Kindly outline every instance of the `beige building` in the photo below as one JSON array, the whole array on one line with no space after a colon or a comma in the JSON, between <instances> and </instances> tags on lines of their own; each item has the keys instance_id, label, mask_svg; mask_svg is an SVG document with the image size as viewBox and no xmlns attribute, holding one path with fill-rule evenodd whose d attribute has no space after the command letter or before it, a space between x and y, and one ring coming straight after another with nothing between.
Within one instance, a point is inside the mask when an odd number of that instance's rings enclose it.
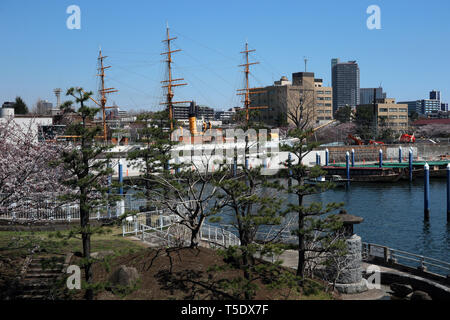
<instances>
[{"instance_id":1,"label":"beige building","mask_svg":"<svg viewBox=\"0 0 450 320\"><path fill-rule=\"evenodd\" d=\"M266 109L259 109L259 120L269 125L282 126L288 124L294 124L293 118L300 118L308 123L309 127L314 127L324 122L333 120L332 107L332 87L323 87L323 80L314 78L314 73L306 72L301 72L292 74L292 83L284 76L278 81L274 81L274 85L254 90L255 94L251 94L251 107L259 107L266 106Z\"/></svg>"},{"instance_id":2,"label":"beige building","mask_svg":"<svg viewBox=\"0 0 450 320\"><path fill-rule=\"evenodd\" d=\"M377 99L376 107L376 111L378 116L378 126L379 128L384 125L388 127L394 131L400 132L404 131L408 129L408 104L396 104L395 99L391 98L385 98L383 99ZM358 108L368 108L373 111L373 104L369 104L367 105L362 105L356 107Z\"/></svg>"}]
</instances>

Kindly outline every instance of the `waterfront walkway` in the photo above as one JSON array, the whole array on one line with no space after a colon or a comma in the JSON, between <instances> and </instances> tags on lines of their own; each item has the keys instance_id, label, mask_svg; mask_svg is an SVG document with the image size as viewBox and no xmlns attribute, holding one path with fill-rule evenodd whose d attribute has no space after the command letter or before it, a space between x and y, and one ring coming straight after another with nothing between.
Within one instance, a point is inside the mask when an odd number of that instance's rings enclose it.
<instances>
[{"instance_id":1,"label":"waterfront walkway","mask_svg":"<svg viewBox=\"0 0 450 320\"><path fill-rule=\"evenodd\" d=\"M398 279L404 279L409 282L414 281L423 283L427 286L434 287L440 291L447 292L450 296L450 287L441 284L435 281L401 271L391 268L375 264L378 266L380 270L382 282L381 289L374 289L358 294L341 294L341 298L344 300L375 300L386 299L389 295L389 288L383 280L386 279L398 281ZM283 261L282 265L296 270L298 261L298 252L295 250L287 250L277 258ZM362 270L367 270L369 266L374 264L372 263L362 262ZM270 257L264 260L271 261Z\"/></svg>"}]
</instances>

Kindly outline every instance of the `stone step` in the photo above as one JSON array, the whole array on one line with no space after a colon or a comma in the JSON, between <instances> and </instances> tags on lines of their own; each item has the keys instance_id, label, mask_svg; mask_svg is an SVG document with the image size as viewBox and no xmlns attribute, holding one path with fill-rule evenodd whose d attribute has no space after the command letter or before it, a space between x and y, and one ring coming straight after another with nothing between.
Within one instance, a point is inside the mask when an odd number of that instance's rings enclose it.
<instances>
[{"instance_id":1,"label":"stone step","mask_svg":"<svg viewBox=\"0 0 450 320\"><path fill-rule=\"evenodd\" d=\"M27 283L24 283L22 288L23 288L24 291L31 290L47 290L51 289L54 285L54 282L31 282Z\"/></svg>"},{"instance_id":2,"label":"stone step","mask_svg":"<svg viewBox=\"0 0 450 320\"><path fill-rule=\"evenodd\" d=\"M26 289L28 290L23 290L21 293L21 295L25 295L40 296L44 296L48 294L50 290L48 289Z\"/></svg>"},{"instance_id":3,"label":"stone step","mask_svg":"<svg viewBox=\"0 0 450 320\"><path fill-rule=\"evenodd\" d=\"M61 263L44 263L36 262L32 262L27 266L30 268L41 268L45 267L50 268L62 268L63 266L63 264Z\"/></svg>"},{"instance_id":4,"label":"stone step","mask_svg":"<svg viewBox=\"0 0 450 320\"><path fill-rule=\"evenodd\" d=\"M25 279L36 278L51 278L55 279L62 274L60 273L62 272L42 272L38 273L34 273L26 274Z\"/></svg>"},{"instance_id":5,"label":"stone step","mask_svg":"<svg viewBox=\"0 0 450 320\"><path fill-rule=\"evenodd\" d=\"M23 294L25 295L20 295L16 297L16 299L21 300L46 300L47 298L46 296L42 295L33 295Z\"/></svg>"},{"instance_id":6,"label":"stone step","mask_svg":"<svg viewBox=\"0 0 450 320\"><path fill-rule=\"evenodd\" d=\"M27 274L42 273L61 273L62 271L62 269L60 268L51 268L47 269L37 268L28 268L27 270Z\"/></svg>"}]
</instances>

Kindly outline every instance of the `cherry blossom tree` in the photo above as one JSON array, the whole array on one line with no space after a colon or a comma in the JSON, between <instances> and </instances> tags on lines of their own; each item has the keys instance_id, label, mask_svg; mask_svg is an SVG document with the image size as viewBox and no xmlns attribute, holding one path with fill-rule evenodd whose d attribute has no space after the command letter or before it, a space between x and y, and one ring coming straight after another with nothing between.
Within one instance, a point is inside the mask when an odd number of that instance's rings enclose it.
<instances>
[{"instance_id":1,"label":"cherry blossom tree","mask_svg":"<svg viewBox=\"0 0 450 320\"><path fill-rule=\"evenodd\" d=\"M33 118L28 124L19 123L12 118L10 119L0 119L0 216L9 211L17 211L24 207L37 206L41 202L43 198L47 199L51 198L55 199L60 194L67 192L67 188L60 183L64 173L61 166L51 166L52 161L56 159L65 146L59 145L53 143L41 142L37 139L38 132L36 124Z\"/></svg>"}]
</instances>

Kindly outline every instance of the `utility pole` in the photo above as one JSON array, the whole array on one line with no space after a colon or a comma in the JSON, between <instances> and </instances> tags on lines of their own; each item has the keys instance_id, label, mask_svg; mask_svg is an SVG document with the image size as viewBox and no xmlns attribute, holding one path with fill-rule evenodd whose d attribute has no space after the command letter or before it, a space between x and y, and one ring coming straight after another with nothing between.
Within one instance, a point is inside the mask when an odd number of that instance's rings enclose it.
<instances>
[{"instance_id":1,"label":"utility pole","mask_svg":"<svg viewBox=\"0 0 450 320\"><path fill-rule=\"evenodd\" d=\"M172 53L178 52L182 51L179 49L175 50L171 50L171 41L177 39L177 37L170 38L169 28L167 24L166 30L166 34L167 38L161 42L167 42L167 51L160 54L167 56L166 64L167 62L168 79L160 82L164 84L162 87L167 88L166 101L160 104L166 105L169 111L170 129L173 130L173 105L176 104L186 103L190 103L192 101L178 101L176 102L172 100L174 95L173 91L173 87L182 86L187 85L187 83L173 83L175 82L184 80L183 78L173 79L172 76Z\"/></svg>"},{"instance_id":2,"label":"utility pole","mask_svg":"<svg viewBox=\"0 0 450 320\"><path fill-rule=\"evenodd\" d=\"M252 65L259 64L259 62L255 62L249 63L249 53L256 51L255 49L249 50L248 47L248 43L246 42L244 51L240 52L245 55L245 59L246 63L238 66L240 67L244 67L245 81L245 88L236 91L245 91L236 94L239 95L244 95L244 103L246 114L246 122L248 126L249 120L249 109L264 109L268 107L266 106L254 107L250 107L251 102L250 95L253 94L263 93L267 91L254 91L252 90L263 89L265 88L249 88L249 76L250 72L249 68L251 64Z\"/></svg>"},{"instance_id":3,"label":"utility pole","mask_svg":"<svg viewBox=\"0 0 450 320\"><path fill-rule=\"evenodd\" d=\"M374 88L373 97L373 113L374 119L375 133L375 137L372 139L375 140L376 140L378 136L378 113L376 101L376 88Z\"/></svg>"}]
</instances>

